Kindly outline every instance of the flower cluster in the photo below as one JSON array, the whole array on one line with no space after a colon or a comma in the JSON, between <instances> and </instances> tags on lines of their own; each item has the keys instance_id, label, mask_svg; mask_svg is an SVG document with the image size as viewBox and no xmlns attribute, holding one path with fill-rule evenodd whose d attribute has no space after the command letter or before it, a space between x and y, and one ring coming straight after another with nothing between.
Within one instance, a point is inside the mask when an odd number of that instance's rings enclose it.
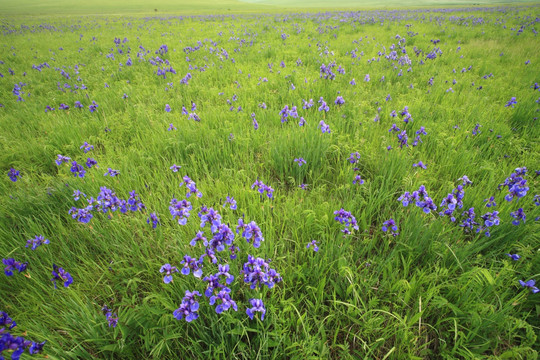
<instances>
[{"instance_id":1,"label":"flower cluster","mask_svg":"<svg viewBox=\"0 0 540 360\"><path fill-rule=\"evenodd\" d=\"M111 309L109 309L106 305L104 306L103 306L102 310L105 314L107 322L108 322L108 326L111 327L115 328L117 326L118 322L118 317L116 313L113 313Z\"/></svg>"},{"instance_id":2,"label":"flower cluster","mask_svg":"<svg viewBox=\"0 0 540 360\"><path fill-rule=\"evenodd\" d=\"M526 174L527 170L526 166L521 168L516 168L514 172L507 178L505 179L504 183L499 184L498 189L500 190L505 187L507 187L509 192L504 198L509 202L516 198L518 200L526 195L529 189L527 185L527 180L523 178Z\"/></svg>"},{"instance_id":3,"label":"flower cluster","mask_svg":"<svg viewBox=\"0 0 540 360\"><path fill-rule=\"evenodd\" d=\"M236 229L236 233L239 233L241 230L241 235L246 239L249 244L251 239L253 241L253 245L256 249L260 247L262 241L264 241L261 230L253 220L249 224L245 224L243 218L239 218L238 225Z\"/></svg>"},{"instance_id":4,"label":"flower cluster","mask_svg":"<svg viewBox=\"0 0 540 360\"><path fill-rule=\"evenodd\" d=\"M20 171L16 170L13 168L11 168L8 172L8 177L9 177L11 181L16 182L20 176Z\"/></svg>"},{"instance_id":5,"label":"flower cluster","mask_svg":"<svg viewBox=\"0 0 540 360\"><path fill-rule=\"evenodd\" d=\"M243 268L240 272L243 274L244 282L250 284L250 288L253 289L265 285L269 288L273 288L275 284L282 281L280 274L275 271L275 269L270 268L269 264L269 260L267 261L261 258L256 258L248 254L248 258L247 262L243 264Z\"/></svg>"},{"instance_id":6,"label":"flower cluster","mask_svg":"<svg viewBox=\"0 0 540 360\"><path fill-rule=\"evenodd\" d=\"M189 198L192 194L196 195L196 197L201 198L203 195L198 189L195 182L188 177L189 176L184 176L183 178L183 182L178 186L183 187L181 186L186 185L187 189L189 190L187 194L186 193L186 198Z\"/></svg>"},{"instance_id":7,"label":"flower cluster","mask_svg":"<svg viewBox=\"0 0 540 360\"><path fill-rule=\"evenodd\" d=\"M43 244L49 244L50 240L46 239L41 235L37 235L34 239L31 239L27 240L26 248L27 247L32 246L31 249L34 250Z\"/></svg>"},{"instance_id":8,"label":"flower cluster","mask_svg":"<svg viewBox=\"0 0 540 360\"><path fill-rule=\"evenodd\" d=\"M350 229L357 230L359 230L359 226L358 226L356 218L352 215L352 213L347 211L342 208L341 209L334 212L334 215L336 215L334 219L345 226L341 231L346 235L350 234L352 233Z\"/></svg>"},{"instance_id":9,"label":"flower cluster","mask_svg":"<svg viewBox=\"0 0 540 360\"><path fill-rule=\"evenodd\" d=\"M418 190L413 192L414 193L405 192L402 196L398 198L398 201L401 201L403 206L406 207L411 202L415 201L416 206L421 208L425 213L429 214L431 210L435 211L437 208L432 199L429 197L424 185L421 185Z\"/></svg>"},{"instance_id":10,"label":"flower cluster","mask_svg":"<svg viewBox=\"0 0 540 360\"><path fill-rule=\"evenodd\" d=\"M384 232L388 232L386 231L390 230L391 235L395 237L399 235L398 228L396 224L394 219L391 218L383 223L382 230Z\"/></svg>"},{"instance_id":11,"label":"flower cluster","mask_svg":"<svg viewBox=\"0 0 540 360\"><path fill-rule=\"evenodd\" d=\"M18 270L19 274L20 273L26 270L28 264L27 262L23 263L24 262L17 261L13 258L2 259L3 264L7 267L4 268L4 272L6 276L12 276L13 274L13 270Z\"/></svg>"},{"instance_id":12,"label":"flower cluster","mask_svg":"<svg viewBox=\"0 0 540 360\"><path fill-rule=\"evenodd\" d=\"M266 194L266 195L269 199L273 199L273 194L274 190L271 186L266 185L261 181L257 179L253 184L252 183L251 189L256 189L261 195L262 196L265 192Z\"/></svg>"},{"instance_id":13,"label":"flower cluster","mask_svg":"<svg viewBox=\"0 0 540 360\"><path fill-rule=\"evenodd\" d=\"M203 296L197 291L190 292L190 291L186 290L185 295L179 308L174 311L173 315L177 320L181 320L183 317L188 323L198 318L198 314L197 312L199 308L199 302L196 300L196 296Z\"/></svg>"},{"instance_id":14,"label":"flower cluster","mask_svg":"<svg viewBox=\"0 0 540 360\"><path fill-rule=\"evenodd\" d=\"M67 288L73 281L73 279L71 275L62 268L57 266L58 265L53 264L53 270L52 272L53 278L51 278L51 281L53 281L55 289L57 288L56 281L58 280L63 282L65 287Z\"/></svg>"},{"instance_id":15,"label":"flower cluster","mask_svg":"<svg viewBox=\"0 0 540 360\"><path fill-rule=\"evenodd\" d=\"M28 340L20 336L13 336L10 332L13 328L17 326L16 322L11 319L7 313L0 311L0 359L4 359L3 354L5 352L11 352L11 360L18 360L23 353L25 349L28 349L28 353L31 355L37 354L41 352L46 342L38 343ZM9 326L7 331L5 330L5 326Z\"/></svg>"}]
</instances>

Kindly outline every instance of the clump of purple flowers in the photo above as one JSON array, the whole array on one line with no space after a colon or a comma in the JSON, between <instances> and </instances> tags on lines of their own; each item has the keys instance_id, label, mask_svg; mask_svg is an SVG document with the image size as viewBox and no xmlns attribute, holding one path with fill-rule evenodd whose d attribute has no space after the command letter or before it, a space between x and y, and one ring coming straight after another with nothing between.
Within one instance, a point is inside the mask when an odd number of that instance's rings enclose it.
<instances>
[{"instance_id":1,"label":"clump of purple flowers","mask_svg":"<svg viewBox=\"0 0 540 360\"><path fill-rule=\"evenodd\" d=\"M57 288L56 281L58 280L63 282L65 287L67 288L73 281L73 279L71 275L62 268L57 266L58 265L53 264L53 269L52 273L53 277L51 280L54 284L55 289Z\"/></svg>"},{"instance_id":2,"label":"clump of purple flowers","mask_svg":"<svg viewBox=\"0 0 540 360\"><path fill-rule=\"evenodd\" d=\"M4 272L6 276L12 276L13 274L13 270L18 270L19 274L27 269L28 262L21 262L17 261L13 258L2 259L3 264L7 267L4 268Z\"/></svg>"},{"instance_id":3,"label":"clump of purple flowers","mask_svg":"<svg viewBox=\"0 0 540 360\"><path fill-rule=\"evenodd\" d=\"M252 321L254 316L255 312L261 312L261 322L262 320L263 322L266 311L263 301L260 299L250 299L250 303L252 307L246 309L246 313L250 318Z\"/></svg>"},{"instance_id":4,"label":"clump of purple flowers","mask_svg":"<svg viewBox=\"0 0 540 360\"><path fill-rule=\"evenodd\" d=\"M261 181L257 179L253 184L252 183L251 189L256 189L261 195L262 196L265 192L266 194L266 195L269 199L273 199L273 194L274 190L271 186L266 185Z\"/></svg>"},{"instance_id":5,"label":"clump of purple flowers","mask_svg":"<svg viewBox=\"0 0 540 360\"><path fill-rule=\"evenodd\" d=\"M173 281L173 279L172 274L178 272L178 269L174 266L169 265L171 264L165 263L160 269L160 273L165 273L165 275L163 279L164 283L168 284L169 283Z\"/></svg>"},{"instance_id":6,"label":"clump of purple flowers","mask_svg":"<svg viewBox=\"0 0 540 360\"><path fill-rule=\"evenodd\" d=\"M510 214L515 220L512 221L512 224L517 226L518 225L520 224L520 221L524 221L522 222L525 223L526 217L525 212L524 214L523 208L519 208L519 209L515 211Z\"/></svg>"},{"instance_id":7,"label":"clump of purple flowers","mask_svg":"<svg viewBox=\"0 0 540 360\"><path fill-rule=\"evenodd\" d=\"M160 221L156 213L154 212L149 215L149 218L147 218L147 222L149 225L151 221L152 224L152 228L154 228L155 229L160 222Z\"/></svg>"},{"instance_id":8,"label":"clump of purple flowers","mask_svg":"<svg viewBox=\"0 0 540 360\"><path fill-rule=\"evenodd\" d=\"M200 256L199 260L192 258L188 255L184 255L184 259L179 263L184 265L181 271L182 275L189 275L191 270L193 271L193 275L199 279L202 275L202 270L203 260L204 256Z\"/></svg>"},{"instance_id":9,"label":"clump of purple flowers","mask_svg":"<svg viewBox=\"0 0 540 360\"><path fill-rule=\"evenodd\" d=\"M183 185L187 185L186 186L189 191L186 195L187 199L188 198L195 193L196 197L200 198L204 195L198 189L195 182L188 177L189 176L184 176L183 178L183 182L178 186L182 187Z\"/></svg>"},{"instance_id":10,"label":"clump of purple flowers","mask_svg":"<svg viewBox=\"0 0 540 360\"><path fill-rule=\"evenodd\" d=\"M248 254L248 261L243 264L243 269L240 271L243 275L245 283L250 284L250 288L254 289L260 286L266 285L269 288L273 288L275 284L282 281L280 274L270 267L268 262L261 258L256 258Z\"/></svg>"},{"instance_id":11,"label":"clump of purple flowers","mask_svg":"<svg viewBox=\"0 0 540 360\"><path fill-rule=\"evenodd\" d=\"M294 161L295 162L297 163L299 167L300 167L305 164L306 164L306 163L305 159L301 158L295 158Z\"/></svg>"},{"instance_id":12,"label":"clump of purple flowers","mask_svg":"<svg viewBox=\"0 0 540 360\"><path fill-rule=\"evenodd\" d=\"M103 305L102 311L105 312L105 315L108 322L109 327L113 327L114 328L117 326L118 322L118 317L116 313L112 313L112 310L110 309L105 305L104 307Z\"/></svg>"},{"instance_id":13,"label":"clump of purple flowers","mask_svg":"<svg viewBox=\"0 0 540 360\"><path fill-rule=\"evenodd\" d=\"M35 250L35 249L43 244L49 244L50 240L46 239L41 235L37 235L34 239L31 239L27 240L26 248L27 247L32 246L31 250Z\"/></svg>"},{"instance_id":14,"label":"clump of purple flowers","mask_svg":"<svg viewBox=\"0 0 540 360\"><path fill-rule=\"evenodd\" d=\"M521 286L526 288L530 288L532 293L536 293L540 292L540 288L539 290L535 285L535 280L532 280L532 279L525 282L521 280L519 280L519 282Z\"/></svg>"},{"instance_id":15,"label":"clump of purple flowers","mask_svg":"<svg viewBox=\"0 0 540 360\"><path fill-rule=\"evenodd\" d=\"M399 235L398 228L396 224L394 219L390 219L384 222L381 230L386 233L389 229L391 234L391 235L395 237Z\"/></svg>"},{"instance_id":16,"label":"clump of purple flowers","mask_svg":"<svg viewBox=\"0 0 540 360\"><path fill-rule=\"evenodd\" d=\"M518 200L526 195L529 189L527 185L527 180L523 178L526 174L527 170L526 166L521 168L516 168L514 172L502 183L498 185L498 189L500 190L505 187L507 187L509 192L505 197L506 200L510 202L515 198L519 199Z\"/></svg>"},{"instance_id":17,"label":"clump of purple flowers","mask_svg":"<svg viewBox=\"0 0 540 360\"><path fill-rule=\"evenodd\" d=\"M318 244L318 241L314 240L313 240L307 244L306 248L309 249L311 246L314 252L318 252L319 248L317 244Z\"/></svg>"},{"instance_id":18,"label":"clump of purple flowers","mask_svg":"<svg viewBox=\"0 0 540 360\"><path fill-rule=\"evenodd\" d=\"M237 306L236 302L231 299L230 294L231 290L226 287L221 289L218 294L210 297L209 302L210 305L214 305L217 301L221 301L221 304L217 305L215 311L219 314L232 308L237 312Z\"/></svg>"},{"instance_id":19,"label":"clump of purple flowers","mask_svg":"<svg viewBox=\"0 0 540 360\"><path fill-rule=\"evenodd\" d=\"M246 239L249 244L252 239L254 248L259 248L262 241L264 241L261 230L253 220L247 224L244 223L243 218L238 219L238 225L236 229L236 233L242 231L241 235Z\"/></svg>"},{"instance_id":20,"label":"clump of purple flowers","mask_svg":"<svg viewBox=\"0 0 540 360\"><path fill-rule=\"evenodd\" d=\"M429 197L424 185L421 185L418 190L413 192L414 193L405 192L402 196L398 198L398 201L401 201L403 206L407 207L409 203L415 201L416 206L420 207L424 212L429 214L431 210L436 210L437 208L432 199Z\"/></svg>"},{"instance_id":21,"label":"clump of purple flowers","mask_svg":"<svg viewBox=\"0 0 540 360\"><path fill-rule=\"evenodd\" d=\"M196 301L196 296L203 296L197 291L190 292L190 291L186 290L185 295L179 308L174 311L173 315L177 320L181 320L183 317L188 323L198 318L198 314L197 312L199 308L199 304L197 300Z\"/></svg>"},{"instance_id":22,"label":"clump of purple flowers","mask_svg":"<svg viewBox=\"0 0 540 360\"><path fill-rule=\"evenodd\" d=\"M345 226L341 231L346 235L351 234L351 229L355 230L359 230L359 226L358 226L356 218L349 212L345 210L343 208L334 212L334 215L336 215L334 219Z\"/></svg>"},{"instance_id":23,"label":"clump of purple flowers","mask_svg":"<svg viewBox=\"0 0 540 360\"><path fill-rule=\"evenodd\" d=\"M17 170L13 168L11 168L8 172L8 177L9 177L11 181L16 182L20 176L20 172Z\"/></svg>"},{"instance_id":24,"label":"clump of purple flowers","mask_svg":"<svg viewBox=\"0 0 540 360\"><path fill-rule=\"evenodd\" d=\"M169 209L172 216L173 216L173 221L177 216L179 225L186 225L188 219L190 215L190 211L192 210L192 206L190 202L186 200L179 201L175 198L173 198L170 203Z\"/></svg>"}]
</instances>

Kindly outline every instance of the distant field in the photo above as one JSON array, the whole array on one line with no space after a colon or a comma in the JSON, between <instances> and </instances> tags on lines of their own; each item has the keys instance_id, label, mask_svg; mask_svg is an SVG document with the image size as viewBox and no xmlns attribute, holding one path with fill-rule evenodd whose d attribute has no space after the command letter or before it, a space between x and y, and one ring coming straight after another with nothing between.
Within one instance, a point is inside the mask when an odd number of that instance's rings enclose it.
<instances>
[{"instance_id":1,"label":"distant field","mask_svg":"<svg viewBox=\"0 0 540 360\"><path fill-rule=\"evenodd\" d=\"M307 8L313 9L318 8L327 10L353 8L362 8L431 7L466 6L483 6L507 4L526 4L539 3L535 0L527 0L518 2L505 0L477 0L473 1L463 0L406 0L402 1L394 0L347 0L332 2L320 0L246 0L242 1L230 0L213 1L209 0L170 0L148 1L143 0L123 1L116 1L98 0L94 1L72 0L41 1L31 0L12 1L1 0L0 5L0 16L13 15L75 15L98 14L112 14L121 15L125 14L172 13L210 13L278 11L296 9L300 10Z\"/></svg>"}]
</instances>

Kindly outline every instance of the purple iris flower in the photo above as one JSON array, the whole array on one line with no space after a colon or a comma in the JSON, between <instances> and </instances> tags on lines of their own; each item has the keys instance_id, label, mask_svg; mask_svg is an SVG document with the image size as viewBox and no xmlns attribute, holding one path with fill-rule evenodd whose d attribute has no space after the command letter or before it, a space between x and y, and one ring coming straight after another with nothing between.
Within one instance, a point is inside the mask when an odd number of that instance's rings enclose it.
<instances>
[{"instance_id":1,"label":"purple iris flower","mask_svg":"<svg viewBox=\"0 0 540 360\"><path fill-rule=\"evenodd\" d=\"M253 320L255 312L261 312L261 321L263 321L266 313L266 309L265 309L263 301L260 299L250 299L250 303L252 307L246 309L246 314L251 318L249 319Z\"/></svg>"},{"instance_id":2,"label":"purple iris flower","mask_svg":"<svg viewBox=\"0 0 540 360\"><path fill-rule=\"evenodd\" d=\"M41 235L37 235L34 239L31 239L27 240L26 248L27 247L32 246L31 249L34 250L43 244L49 244L50 240L46 239Z\"/></svg>"},{"instance_id":3,"label":"purple iris flower","mask_svg":"<svg viewBox=\"0 0 540 360\"><path fill-rule=\"evenodd\" d=\"M169 265L171 264L165 263L160 269L160 273L165 273L165 275L163 279L164 283L168 284L169 283L173 281L173 277L172 274L179 271L178 270L175 266L173 266Z\"/></svg>"},{"instance_id":4,"label":"purple iris flower","mask_svg":"<svg viewBox=\"0 0 540 360\"><path fill-rule=\"evenodd\" d=\"M13 270L16 269L20 273L26 270L27 266L28 263L26 261L25 263L17 261L12 258L2 259L3 264L6 266L4 270L5 275L8 276L12 276L13 274Z\"/></svg>"},{"instance_id":5,"label":"purple iris flower","mask_svg":"<svg viewBox=\"0 0 540 360\"><path fill-rule=\"evenodd\" d=\"M53 277L51 280L54 284L55 289L57 288L56 283L57 280L63 281L66 288L73 282L73 279L71 275L62 268L57 266L58 265L53 264L53 269L52 273Z\"/></svg>"},{"instance_id":6,"label":"purple iris flower","mask_svg":"<svg viewBox=\"0 0 540 360\"><path fill-rule=\"evenodd\" d=\"M16 182L20 177L20 173L19 171L14 169L15 168L11 168L8 172L8 177L9 177L11 181Z\"/></svg>"}]
</instances>

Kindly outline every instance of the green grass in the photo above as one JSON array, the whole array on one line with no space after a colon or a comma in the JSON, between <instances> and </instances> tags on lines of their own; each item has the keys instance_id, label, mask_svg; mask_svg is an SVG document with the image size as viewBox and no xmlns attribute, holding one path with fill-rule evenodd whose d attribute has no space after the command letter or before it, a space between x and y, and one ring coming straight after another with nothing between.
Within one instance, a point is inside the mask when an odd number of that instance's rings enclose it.
<instances>
[{"instance_id":1,"label":"green grass","mask_svg":"<svg viewBox=\"0 0 540 360\"><path fill-rule=\"evenodd\" d=\"M446 13L432 10L401 11L319 14L257 14L181 17L156 13L149 17L126 15L57 17L57 2L32 10L33 14L56 12L55 17L13 17L3 29L0 63L0 172L0 256L30 263L27 272L0 280L0 311L5 311L19 324L11 333L46 343L45 354L51 359L209 359L537 359L539 350L540 296L520 287L518 280L540 279L540 229L533 197L539 193L540 131L537 121L540 92L531 88L538 79L538 37L532 32L537 6ZM165 262L178 266L185 254L198 257L205 249L188 245L201 226L197 213L202 205L213 206L234 230L240 216L259 225L266 241L257 250L238 234L234 243L241 248L237 261L221 254L236 278L230 293L240 309L219 315L203 296L198 318L190 324L172 317L187 289L204 292L206 285L191 275L174 274L174 283L164 284L159 269ZM78 223L67 211L83 205L72 198L75 189L95 198L104 185L126 200L134 189L147 207L141 212L96 213L89 224ZM456 210L456 224L434 212L426 214L413 204L403 208L397 197L424 184L437 206L465 174L474 182L466 188L463 209ZM268 259L284 280L272 289L249 289L239 273L249 254ZM502 223L487 236L462 231L461 212L474 206L478 221L488 211L483 200L495 196ZM168 212L171 198L184 199L186 188L178 185L187 174L204 194L201 199L189 198L194 207L186 226L178 225ZM527 166L529 193L519 201L505 202L506 189L496 189L517 167ZM72 177L69 165L55 165L57 153L81 163L95 157L100 167L88 169L85 178ZM359 230L344 238L333 212L344 207L358 220ZM149 61L164 43L170 50L163 56L177 72L162 79ZM50 280L53 262L69 271L75 280L70 287L54 289ZM398 34L404 38L410 66L385 59ZM250 298L262 298L268 311L264 320L249 320L245 312ZM301 128L295 118L282 125L279 114L284 105L295 106L308 123ZM320 66L334 61L346 70L333 80L320 79ZM260 197L250 186L257 178L275 189L274 200ZM396 135L387 131L394 122L408 133L410 146L400 149ZM119 314L118 328L109 328L100 308L105 304ZM51 241L32 252L24 244L39 233ZM396 238L381 231L382 223L395 218L400 233ZM528 216L525 224L512 226L510 213L522 207ZM389 114L401 110L407 105L414 120L409 125ZM181 114L183 104L189 109L192 100L197 104L198 123ZM434 48L431 39L440 39L442 54L432 61L425 56ZM152 211L158 214L162 223L155 230L145 222ZM238 211L221 208L228 194L238 201ZM65 6L65 14L96 13L88 4L76 10ZM411 144L421 125L428 131L417 147ZM103 4L103 13L124 12L116 3ZM317 112L321 95L329 103L329 113ZM23 176L15 183L5 175L13 167ZM364 185L353 185L354 166L365 181ZM317 126L324 119L333 132L324 135ZM305 247L313 239L320 241L318 254ZM102 176L109 167L121 171L118 178ZM353 166L348 160L351 152L360 152L360 161ZM216 273L218 267L205 261L204 274ZM21 81L24 102L11 92ZM86 155L79 147L86 141L96 148ZM234 11L246 5L232 2L221 5ZM302 109L302 98L316 102L312 109ZM133 12L147 12L142 3L133 3ZM346 100L340 108L333 103L338 93ZM308 163L300 168L293 160L302 156ZM520 253L520 261L511 261L506 253ZM87 109L93 100L100 106L93 114ZM172 163L183 166L177 174L168 169ZM420 160L427 164L426 170L411 167ZM193 76L188 85L179 82L189 72ZM518 100L514 108L504 106L513 96ZM38 71L31 67L46 62L51 66ZM20 2L20 14L32 4ZM71 106L67 111L57 109L62 102ZM479 135L471 134L476 124L481 124ZM253 129L252 112L260 125ZM201 48L186 54L186 46ZM128 49L133 66L126 66ZM115 46L114 38L129 40ZM167 132L170 122L178 129ZM44 112L48 104L57 110ZM80 100L84 109L73 107ZM515 33L525 23L524 33Z\"/></svg>"}]
</instances>

